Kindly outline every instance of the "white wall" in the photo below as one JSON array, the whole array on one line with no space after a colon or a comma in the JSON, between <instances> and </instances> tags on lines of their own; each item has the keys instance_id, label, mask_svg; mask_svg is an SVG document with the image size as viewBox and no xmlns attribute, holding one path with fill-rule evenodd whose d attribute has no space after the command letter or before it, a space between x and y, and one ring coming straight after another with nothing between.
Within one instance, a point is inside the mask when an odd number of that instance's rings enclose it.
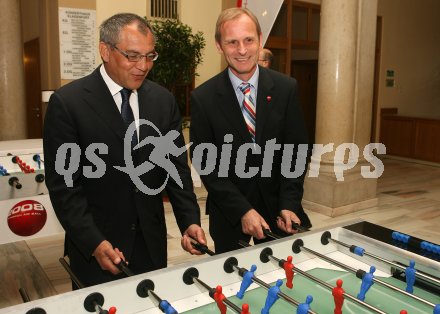
<instances>
[{"instance_id":1,"label":"white wall","mask_svg":"<svg viewBox=\"0 0 440 314\"><path fill-rule=\"evenodd\" d=\"M440 0L378 0L378 15L383 16L381 60L379 90L379 107L397 107L400 115L434 118L440 119ZM386 70L395 70L395 88L385 87Z\"/></svg>"}]
</instances>

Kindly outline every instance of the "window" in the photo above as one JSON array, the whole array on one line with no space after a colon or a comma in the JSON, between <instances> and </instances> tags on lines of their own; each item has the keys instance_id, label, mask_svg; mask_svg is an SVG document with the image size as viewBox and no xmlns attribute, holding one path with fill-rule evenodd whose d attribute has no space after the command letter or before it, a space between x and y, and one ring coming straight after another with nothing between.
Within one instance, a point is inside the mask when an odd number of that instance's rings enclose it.
<instances>
[{"instance_id":1,"label":"window","mask_svg":"<svg viewBox=\"0 0 440 314\"><path fill-rule=\"evenodd\" d=\"M178 0L151 0L150 15L151 17L158 18L168 18L177 19L178 14L177 13L178 4Z\"/></svg>"}]
</instances>

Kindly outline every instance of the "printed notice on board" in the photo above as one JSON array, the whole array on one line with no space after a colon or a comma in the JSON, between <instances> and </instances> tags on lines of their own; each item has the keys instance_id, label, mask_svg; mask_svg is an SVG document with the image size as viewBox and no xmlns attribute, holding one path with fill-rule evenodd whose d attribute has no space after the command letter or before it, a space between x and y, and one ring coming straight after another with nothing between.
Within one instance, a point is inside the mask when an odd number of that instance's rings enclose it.
<instances>
[{"instance_id":1,"label":"printed notice on board","mask_svg":"<svg viewBox=\"0 0 440 314\"><path fill-rule=\"evenodd\" d=\"M95 35L96 11L92 10L71 8L66 8L60 7L59 10L60 49L61 75L61 79L77 79L89 74L95 69Z\"/></svg>"}]
</instances>

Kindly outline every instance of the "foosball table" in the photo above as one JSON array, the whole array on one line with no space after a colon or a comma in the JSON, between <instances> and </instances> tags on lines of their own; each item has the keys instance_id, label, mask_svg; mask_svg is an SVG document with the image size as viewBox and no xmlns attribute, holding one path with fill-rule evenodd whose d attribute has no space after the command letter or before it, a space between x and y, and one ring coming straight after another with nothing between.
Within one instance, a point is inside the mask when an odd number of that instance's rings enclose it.
<instances>
[{"instance_id":1,"label":"foosball table","mask_svg":"<svg viewBox=\"0 0 440 314\"><path fill-rule=\"evenodd\" d=\"M0 191L0 200L43 194L47 194L47 189L44 183L44 156L42 152L42 143L38 140L32 140L28 141L24 141L29 147L25 149L20 146L20 141L2 142L0 149L0 176L2 187Z\"/></svg>"},{"instance_id":2,"label":"foosball table","mask_svg":"<svg viewBox=\"0 0 440 314\"><path fill-rule=\"evenodd\" d=\"M31 140L6 141L0 142L0 244L10 243L23 240L63 233L64 231L56 217L51 204L45 182L44 161L44 157L42 143L42 139L33 139Z\"/></svg>"},{"instance_id":3,"label":"foosball table","mask_svg":"<svg viewBox=\"0 0 440 314\"><path fill-rule=\"evenodd\" d=\"M359 220L322 229L304 232L288 237L195 261L78 290L59 295L22 304L0 310L1 313L174 313L335 313L440 313L440 246L364 221Z\"/></svg>"}]
</instances>

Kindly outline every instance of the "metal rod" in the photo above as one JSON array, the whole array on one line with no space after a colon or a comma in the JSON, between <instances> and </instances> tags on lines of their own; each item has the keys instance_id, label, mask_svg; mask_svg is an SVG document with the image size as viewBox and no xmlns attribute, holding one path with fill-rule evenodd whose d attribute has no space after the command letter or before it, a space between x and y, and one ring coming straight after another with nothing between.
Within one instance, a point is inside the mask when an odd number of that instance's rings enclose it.
<instances>
[{"instance_id":1,"label":"metal rod","mask_svg":"<svg viewBox=\"0 0 440 314\"><path fill-rule=\"evenodd\" d=\"M108 314L108 311L103 309L101 306L94 301L95 307L95 312L98 314Z\"/></svg>"},{"instance_id":2,"label":"metal rod","mask_svg":"<svg viewBox=\"0 0 440 314\"><path fill-rule=\"evenodd\" d=\"M151 294L156 301L160 304L161 301L162 303L162 299L152 290L148 289L148 294Z\"/></svg>"},{"instance_id":3,"label":"metal rod","mask_svg":"<svg viewBox=\"0 0 440 314\"><path fill-rule=\"evenodd\" d=\"M79 289L85 288L84 287L84 285L82 283L73 272L68 264L64 258L62 257L63 258L59 258L59 261L64 268L68 273L71 279Z\"/></svg>"},{"instance_id":4,"label":"metal rod","mask_svg":"<svg viewBox=\"0 0 440 314\"><path fill-rule=\"evenodd\" d=\"M278 296L285 300L285 301L298 307L300 303L294 299L284 293L280 291L279 293L278 291ZM268 290L272 287L271 286L265 282L254 276L252 277L252 281L265 288ZM233 267L238 273L240 270L240 268L234 265ZM311 310L308 310L308 313L315 314L317 314ZM248 271L247 269L243 268L243 270Z\"/></svg>"},{"instance_id":5,"label":"metal rod","mask_svg":"<svg viewBox=\"0 0 440 314\"><path fill-rule=\"evenodd\" d=\"M19 288L19 292L21 296L24 303L26 303L30 301L30 298L27 292L24 288Z\"/></svg>"},{"instance_id":6,"label":"metal rod","mask_svg":"<svg viewBox=\"0 0 440 314\"><path fill-rule=\"evenodd\" d=\"M429 305L435 308L435 304L405 291L391 285L376 278L373 278L373 281L390 289L410 297L423 303ZM313 254L331 263L339 266L344 269L348 270L354 273L358 272L355 269L343 264L324 255L310 249L303 246L301 246L301 249L303 249L308 252Z\"/></svg>"},{"instance_id":7,"label":"metal rod","mask_svg":"<svg viewBox=\"0 0 440 314\"><path fill-rule=\"evenodd\" d=\"M294 266L294 271L313 281L318 283L327 288L331 291L333 290L333 286L332 286L326 282L303 271ZM365 302L360 300L353 296L344 292L343 295L349 299L373 311L377 313L386 314L386 312L384 312ZM275 261L279 264L281 260L269 254L269 258L273 259Z\"/></svg>"},{"instance_id":8,"label":"metal rod","mask_svg":"<svg viewBox=\"0 0 440 314\"><path fill-rule=\"evenodd\" d=\"M196 277L192 277L194 283L197 283L201 285L207 290L210 292L214 289L208 285L198 278Z\"/></svg>"},{"instance_id":9,"label":"metal rod","mask_svg":"<svg viewBox=\"0 0 440 314\"><path fill-rule=\"evenodd\" d=\"M233 310L237 313L241 313L241 309L236 305L226 298L224 298L223 301L224 304ZM204 288L210 292L214 290L215 289L211 287L198 278L196 277L192 277L194 283L198 283L204 287Z\"/></svg>"},{"instance_id":10,"label":"metal rod","mask_svg":"<svg viewBox=\"0 0 440 314\"><path fill-rule=\"evenodd\" d=\"M365 251L362 253L374 259L378 260L402 270L406 270L406 267L381 257ZM440 285L440 280L436 278L430 276L424 273L417 271L416 270L415 276L419 278L428 280ZM328 240L348 248L349 248L350 250L351 246L347 244L329 237Z\"/></svg>"}]
</instances>

